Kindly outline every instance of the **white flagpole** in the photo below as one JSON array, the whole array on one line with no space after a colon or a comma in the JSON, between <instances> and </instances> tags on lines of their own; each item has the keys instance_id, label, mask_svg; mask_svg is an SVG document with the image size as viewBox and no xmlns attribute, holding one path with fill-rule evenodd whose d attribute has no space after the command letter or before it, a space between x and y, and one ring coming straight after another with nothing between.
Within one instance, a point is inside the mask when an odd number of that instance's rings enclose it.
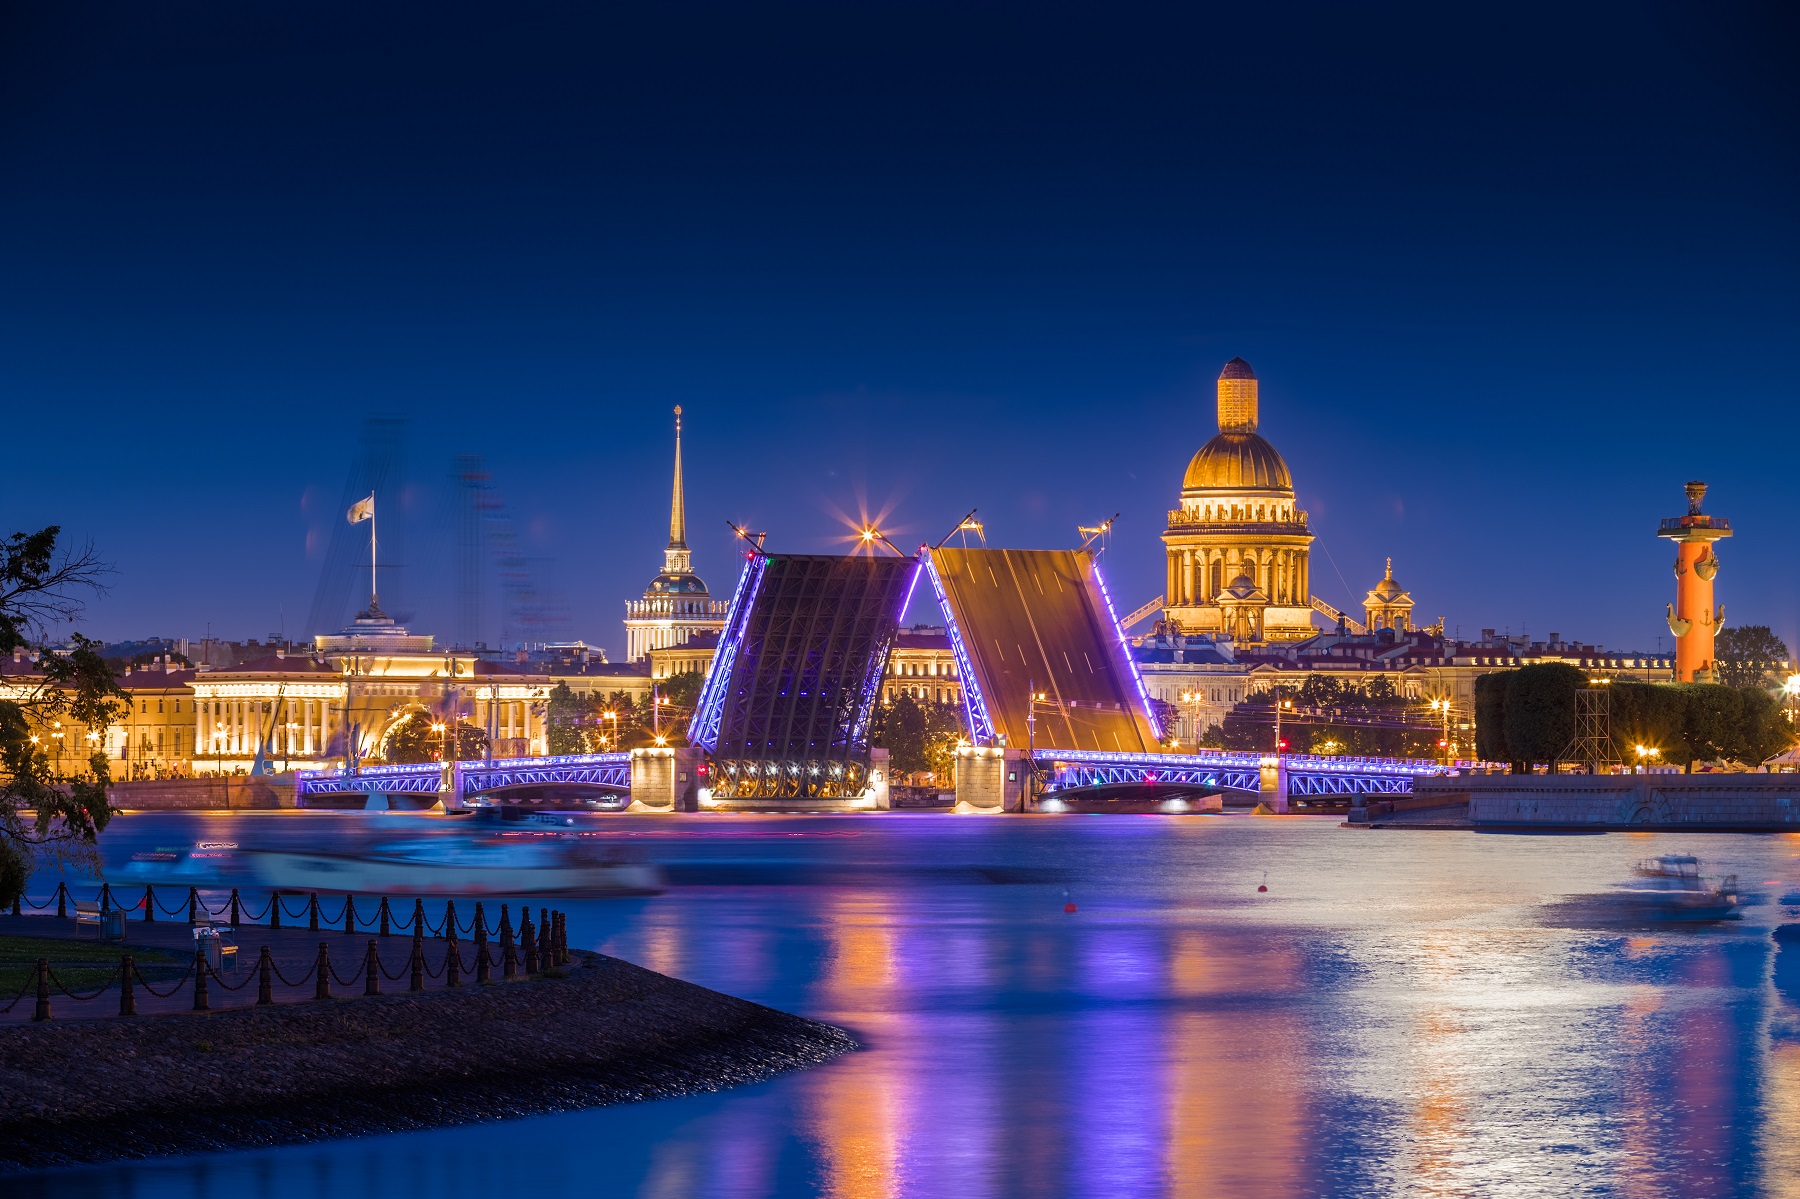
<instances>
[{"instance_id":1,"label":"white flagpole","mask_svg":"<svg viewBox=\"0 0 1800 1199\"><path fill-rule=\"evenodd\" d=\"M377 568L377 546L375 512L375 507L371 496L370 512L371 534L371 607L372 611L378 607Z\"/></svg>"}]
</instances>

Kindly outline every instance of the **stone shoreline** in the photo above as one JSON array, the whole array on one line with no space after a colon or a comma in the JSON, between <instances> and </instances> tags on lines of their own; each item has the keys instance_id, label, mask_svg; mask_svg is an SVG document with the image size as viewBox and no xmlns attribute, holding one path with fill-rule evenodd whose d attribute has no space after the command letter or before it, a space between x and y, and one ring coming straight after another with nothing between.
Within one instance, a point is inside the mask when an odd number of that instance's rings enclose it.
<instances>
[{"instance_id":1,"label":"stone shoreline","mask_svg":"<svg viewBox=\"0 0 1800 1199\"><path fill-rule=\"evenodd\" d=\"M845 1031L686 983L598 954L577 952L566 974L485 986L191 1014L0 1027L0 1175L71 1164L244 1148L480 1122L722 1089L822 1063L857 1046Z\"/></svg>"}]
</instances>

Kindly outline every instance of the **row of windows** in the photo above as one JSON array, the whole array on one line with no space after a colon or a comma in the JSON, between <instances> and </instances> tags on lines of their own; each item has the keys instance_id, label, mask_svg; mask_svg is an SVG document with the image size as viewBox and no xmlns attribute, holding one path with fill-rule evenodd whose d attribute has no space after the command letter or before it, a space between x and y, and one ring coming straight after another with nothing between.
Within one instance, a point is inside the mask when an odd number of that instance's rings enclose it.
<instances>
[{"instance_id":1,"label":"row of windows","mask_svg":"<svg viewBox=\"0 0 1800 1199\"><path fill-rule=\"evenodd\" d=\"M934 660L924 663L890 660L890 673L899 677L956 677L956 668L952 662L943 662L940 670L940 663Z\"/></svg>"}]
</instances>

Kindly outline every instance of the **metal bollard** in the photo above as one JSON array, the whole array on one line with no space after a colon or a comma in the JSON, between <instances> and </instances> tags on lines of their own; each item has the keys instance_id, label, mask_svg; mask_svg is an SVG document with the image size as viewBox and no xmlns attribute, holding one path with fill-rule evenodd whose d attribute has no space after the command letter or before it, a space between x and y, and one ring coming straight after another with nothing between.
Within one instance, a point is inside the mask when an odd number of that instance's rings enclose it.
<instances>
[{"instance_id":1,"label":"metal bollard","mask_svg":"<svg viewBox=\"0 0 1800 1199\"><path fill-rule=\"evenodd\" d=\"M320 941L316 964L315 1000L327 1000L331 999L330 982L330 969L327 942Z\"/></svg>"},{"instance_id":2,"label":"metal bollard","mask_svg":"<svg viewBox=\"0 0 1800 1199\"><path fill-rule=\"evenodd\" d=\"M487 942L483 939L477 942L476 955L475 980L477 984L487 984L490 980L490 956Z\"/></svg>"},{"instance_id":3,"label":"metal bollard","mask_svg":"<svg viewBox=\"0 0 1800 1199\"><path fill-rule=\"evenodd\" d=\"M281 907L281 893L277 891L271 891L269 899L270 911L269 928L274 929L280 929L282 912Z\"/></svg>"},{"instance_id":4,"label":"metal bollard","mask_svg":"<svg viewBox=\"0 0 1800 1199\"><path fill-rule=\"evenodd\" d=\"M110 884L104 881L100 898L100 907L103 914L110 911L113 905L110 893Z\"/></svg>"},{"instance_id":5,"label":"metal bollard","mask_svg":"<svg viewBox=\"0 0 1800 1199\"><path fill-rule=\"evenodd\" d=\"M319 906L317 892L309 892L309 931L319 931Z\"/></svg>"},{"instance_id":6,"label":"metal bollard","mask_svg":"<svg viewBox=\"0 0 1800 1199\"><path fill-rule=\"evenodd\" d=\"M503 944L511 940L512 936L508 905L502 903L499 931L499 935Z\"/></svg>"},{"instance_id":7,"label":"metal bollard","mask_svg":"<svg viewBox=\"0 0 1800 1199\"><path fill-rule=\"evenodd\" d=\"M188 902L188 922L190 926L198 924L198 907L197 888L190 886L190 892Z\"/></svg>"},{"instance_id":8,"label":"metal bollard","mask_svg":"<svg viewBox=\"0 0 1800 1199\"><path fill-rule=\"evenodd\" d=\"M454 901L448 900L446 907L443 936L449 939L455 939L457 931Z\"/></svg>"},{"instance_id":9,"label":"metal bollard","mask_svg":"<svg viewBox=\"0 0 1800 1199\"><path fill-rule=\"evenodd\" d=\"M455 939L451 939L447 946L445 970L446 976L446 986L450 988L458 988L463 984L460 977L461 965L458 943Z\"/></svg>"},{"instance_id":10,"label":"metal bollard","mask_svg":"<svg viewBox=\"0 0 1800 1199\"><path fill-rule=\"evenodd\" d=\"M522 919L521 925L522 935L522 949L526 974L531 975L539 972L539 958L533 924L527 919Z\"/></svg>"},{"instance_id":11,"label":"metal bollard","mask_svg":"<svg viewBox=\"0 0 1800 1199\"><path fill-rule=\"evenodd\" d=\"M37 985L36 1004L33 1020L39 1022L51 1020L49 976L49 966L47 958L39 958L37 964Z\"/></svg>"},{"instance_id":12,"label":"metal bollard","mask_svg":"<svg viewBox=\"0 0 1800 1199\"><path fill-rule=\"evenodd\" d=\"M261 949L258 966L259 970L258 996L257 1003L260 1006L272 1005L274 1001L272 991L272 963L269 946L265 945Z\"/></svg>"},{"instance_id":13,"label":"metal bollard","mask_svg":"<svg viewBox=\"0 0 1800 1199\"><path fill-rule=\"evenodd\" d=\"M229 922L234 929L241 924L241 907L238 887L232 887L229 904L230 912Z\"/></svg>"},{"instance_id":14,"label":"metal bollard","mask_svg":"<svg viewBox=\"0 0 1800 1199\"><path fill-rule=\"evenodd\" d=\"M144 922L155 922L155 911L156 907L152 885L146 884L144 902L145 911Z\"/></svg>"},{"instance_id":15,"label":"metal bollard","mask_svg":"<svg viewBox=\"0 0 1800 1199\"><path fill-rule=\"evenodd\" d=\"M195 968L195 983L193 1003L193 1011L209 1011L209 998L207 984L208 967L205 956L205 949L196 949Z\"/></svg>"},{"instance_id":16,"label":"metal bollard","mask_svg":"<svg viewBox=\"0 0 1800 1199\"><path fill-rule=\"evenodd\" d=\"M66 918L67 914L66 909L66 899L67 895L65 883L59 881L57 893L57 916L59 919Z\"/></svg>"},{"instance_id":17,"label":"metal bollard","mask_svg":"<svg viewBox=\"0 0 1800 1199\"><path fill-rule=\"evenodd\" d=\"M538 931L538 943L541 968L547 970L556 965L553 950L554 942L551 933L552 918L549 909L541 907Z\"/></svg>"},{"instance_id":18,"label":"metal bollard","mask_svg":"<svg viewBox=\"0 0 1800 1199\"><path fill-rule=\"evenodd\" d=\"M566 966L570 960L567 943L566 920L566 913L559 911L556 914L555 929L557 961L560 966Z\"/></svg>"},{"instance_id":19,"label":"metal bollard","mask_svg":"<svg viewBox=\"0 0 1800 1199\"><path fill-rule=\"evenodd\" d=\"M518 968L518 960L515 948L509 935L502 940L502 979L511 979L516 976Z\"/></svg>"},{"instance_id":20,"label":"metal bollard","mask_svg":"<svg viewBox=\"0 0 1800 1199\"><path fill-rule=\"evenodd\" d=\"M474 925L472 932L478 942L485 942L486 938L485 918L483 904L478 900L475 910Z\"/></svg>"},{"instance_id":21,"label":"metal bollard","mask_svg":"<svg viewBox=\"0 0 1800 1199\"><path fill-rule=\"evenodd\" d=\"M125 954L121 960L121 983L119 1016L131 1016L136 1014L134 985L132 976L135 968L133 956Z\"/></svg>"},{"instance_id":22,"label":"metal bollard","mask_svg":"<svg viewBox=\"0 0 1800 1199\"><path fill-rule=\"evenodd\" d=\"M413 916L413 928L415 937L423 936L425 928L425 916L422 898L416 898Z\"/></svg>"},{"instance_id":23,"label":"metal bollard","mask_svg":"<svg viewBox=\"0 0 1800 1199\"><path fill-rule=\"evenodd\" d=\"M409 990L413 992L421 992L424 988L424 944L422 939L415 937L411 956Z\"/></svg>"},{"instance_id":24,"label":"metal bollard","mask_svg":"<svg viewBox=\"0 0 1800 1199\"><path fill-rule=\"evenodd\" d=\"M380 994L380 970L377 943L372 937L368 943L365 960L365 996L374 996Z\"/></svg>"},{"instance_id":25,"label":"metal bollard","mask_svg":"<svg viewBox=\"0 0 1800 1199\"><path fill-rule=\"evenodd\" d=\"M356 920L353 903L353 896L347 893L345 897L344 934L351 935L356 932Z\"/></svg>"},{"instance_id":26,"label":"metal bollard","mask_svg":"<svg viewBox=\"0 0 1800 1199\"><path fill-rule=\"evenodd\" d=\"M390 907L388 898L384 895L380 900L378 911L379 931L379 936L384 938L390 935Z\"/></svg>"}]
</instances>

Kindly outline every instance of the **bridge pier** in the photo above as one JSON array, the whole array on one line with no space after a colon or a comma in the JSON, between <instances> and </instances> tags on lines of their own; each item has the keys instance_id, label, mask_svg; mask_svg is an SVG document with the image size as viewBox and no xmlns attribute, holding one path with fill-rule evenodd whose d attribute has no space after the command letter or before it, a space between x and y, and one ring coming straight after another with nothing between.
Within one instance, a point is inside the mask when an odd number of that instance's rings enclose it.
<instances>
[{"instance_id":1,"label":"bridge pier","mask_svg":"<svg viewBox=\"0 0 1800 1199\"><path fill-rule=\"evenodd\" d=\"M671 812L698 810L699 766L702 759L701 749L688 747L649 747L632 750L630 756L631 811Z\"/></svg>"},{"instance_id":2,"label":"bridge pier","mask_svg":"<svg viewBox=\"0 0 1800 1199\"><path fill-rule=\"evenodd\" d=\"M1287 813L1289 809L1288 767L1284 758L1270 754L1262 759L1260 778L1260 802L1276 813Z\"/></svg>"},{"instance_id":3,"label":"bridge pier","mask_svg":"<svg viewBox=\"0 0 1800 1199\"><path fill-rule=\"evenodd\" d=\"M965 746L957 750L956 777L956 797L958 810L992 813L1021 810L1030 770L1025 751L1015 748L996 748Z\"/></svg>"}]
</instances>

